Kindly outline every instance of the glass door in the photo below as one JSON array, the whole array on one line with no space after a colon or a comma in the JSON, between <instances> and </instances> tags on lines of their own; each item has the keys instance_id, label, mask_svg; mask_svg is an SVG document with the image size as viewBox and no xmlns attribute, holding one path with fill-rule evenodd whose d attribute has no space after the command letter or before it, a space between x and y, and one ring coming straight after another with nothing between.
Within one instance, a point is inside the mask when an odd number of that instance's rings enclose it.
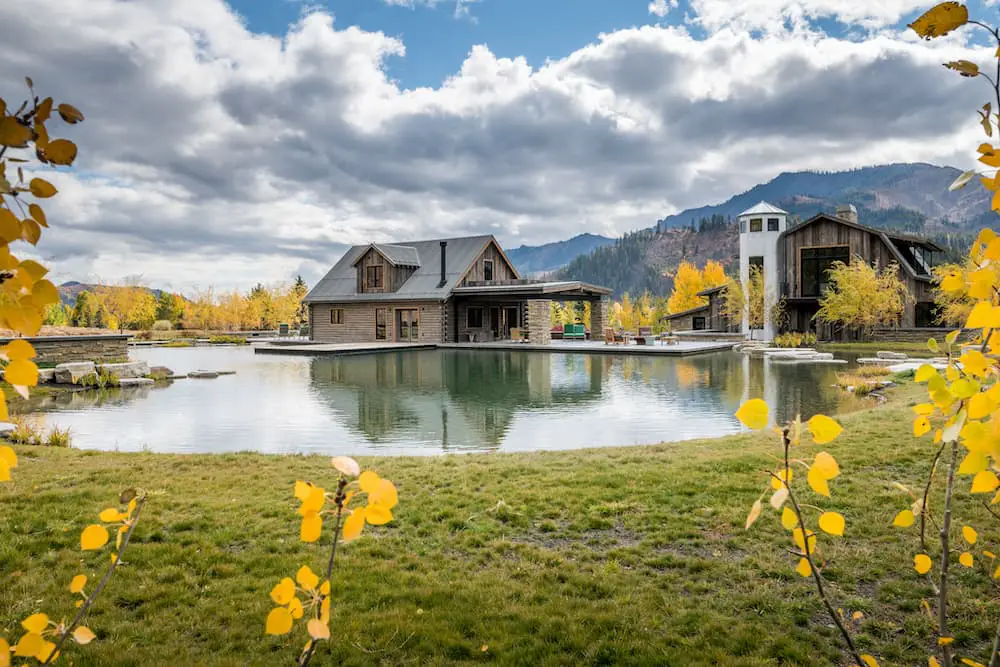
<instances>
[{"instance_id":1,"label":"glass door","mask_svg":"<svg viewBox=\"0 0 1000 667\"><path fill-rule=\"evenodd\" d=\"M387 340L387 328L388 308L376 308L375 313L375 339L378 341L383 341Z\"/></svg>"},{"instance_id":2,"label":"glass door","mask_svg":"<svg viewBox=\"0 0 1000 667\"><path fill-rule=\"evenodd\" d=\"M397 337L397 341L406 342L417 341L419 338L419 318L417 309L401 309L396 311Z\"/></svg>"}]
</instances>

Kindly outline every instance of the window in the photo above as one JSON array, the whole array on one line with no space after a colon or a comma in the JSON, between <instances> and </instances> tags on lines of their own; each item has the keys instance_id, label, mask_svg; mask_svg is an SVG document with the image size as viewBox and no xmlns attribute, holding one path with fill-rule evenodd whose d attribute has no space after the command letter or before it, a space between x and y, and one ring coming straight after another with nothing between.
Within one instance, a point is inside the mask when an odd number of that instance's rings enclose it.
<instances>
[{"instance_id":1,"label":"window","mask_svg":"<svg viewBox=\"0 0 1000 667\"><path fill-rule=\"evenodd\" d=\"M704 330L706 327L706 318L703 316L697 316L693 318L693 323L692 321L693 330Z\"/></svg>"},{"instance_id":2,"label":"window","mask_svg":"<svg viewBox=\"0 0 1000 667\"><path fill-rule=\"evenodd\" d=\"M472 329L479 329L483 327L484 311L483 307L472 307L467 310L467 328Z\"/></svg>"},{"instance_id":3,"label":"window","mask_svg":"<svg viewBox=\"0 0 1000 667\"><path fill-rule=\"evenodd\" d=\"M764 260L763 256L753 256L749 258L749 266L752 271L755 266L763 273L764 267Z\"/></svg>"},{"instance_id":4,"label":"window","mask_svg":"<svg viewBox=\"0 0 1000 667\"><path fill-rule=\"evenodd\" d=\"M340 325L344 324L344 310L341 308L332 308L331 311L331 316L330 320L331 324Z\"/></svg>"},{"instance_id":5,"label":"window","mask_svg":"<svg viewBox=\"0 0 1000 667\"><path fill-rule=\"evenodd\" d=\"M484 260L484 266L483 277L484 281L490 282L494 280L494 260Z\"/></svg>"},{"instance_id":6,"label":"window","mask_svg":"<svg viewBox=\"0 0 1000 667\"><path fill-rule=\"evenodd\" d=\"M767 230L770 232L779 231L779 218L768 218L767 225Z\"/></svg>"},{"instance_id":7,"label":"window","mask_svg":"<svg viewBox=\"0 0 1000 667\"><path fill-rule=\"evenodd\" d=\"M745 233L746 231L746 221L741 219L740 224L740 233Z\"/></svg>"},{"instance_id":8,"label":"window","mask_svg":"<svg viewBox=\"0 0 1000 667\"><path fill-rule=\"evenodd\" d=\"M761 232L763 228L763 219L761 218L750 219L750 232Z\"/></svg>"},{"instance_id":9,"label":"window","mask_svg":"<svg viewBox=\"0 0 1000 667\"><path fill-rule=\"evenodd\" d=\"M802 248L801 253L800 280L801 284L801 297L819 297L829 288L828 273L834 262L848 263L850 259L849 246L834 246L836 247L812 248Z\"/></svg>"},{"instance_id":10,"label":"window","mask_svg":"<svg viewBox=\"0 0 1000 667\"><path fill-rule=\"evenodd\" d=\"M383 285L383 266L367 266L365 269L365 287L371 289L380 289Z\"/></svg>"},{"instance_id":11,"label":"window","mask_svg":"<svg viewBox=\"0 0 1000 667\"><path fill-rule=\"evenodd\" d=\"M920 302L915 304L915 326L919 328L934 327L939 325L938 313L935 302Z\"/></svg>"},{"instance_id":12,"label":"window","mask_svg":"<svg viewBox=\"0 0 1000 667\"><path fill-rule=\"evenodd\" d=\"M382 341L387 340L387 318L388 309L384 308L377 308L375 312L375 339Z\"/></svg>"}]
</instances>

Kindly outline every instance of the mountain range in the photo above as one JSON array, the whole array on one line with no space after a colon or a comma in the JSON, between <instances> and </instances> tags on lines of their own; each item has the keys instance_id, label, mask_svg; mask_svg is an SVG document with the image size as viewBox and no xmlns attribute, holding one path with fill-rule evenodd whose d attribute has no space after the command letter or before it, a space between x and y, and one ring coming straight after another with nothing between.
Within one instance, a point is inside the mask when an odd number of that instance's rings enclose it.
<instances>
[{"instance_id":1,"label":"mountain range","mask_svg":"<svg viewBox=\"0 0 1000 667\"><path fill-rule=\"evenodd\" d=\"M588 235L534 247L523 246L510 252L511 259L522 273L585 281L613 288L617 297L626 292L637 294L647 289L656 294L667 294L672 288L671 274L683 259L700 265L712 258L731 268L738 252L738 237L733 219L740 213L763 200L789 211L792 226L820 212L834 212L838 204L854 204L862 224L927 236L949 249L946 260L958 256L967 246L975 232L984 225L997 226L997 219L990 206L991 195L976 179L963 190L949 192L948 187L961 173L958 169L921 163L874 166L839 172L785 172L766 183L760 184L719 204L694 208L666 216L650 226L617 239Z\"/></svg>"}]
</instances>

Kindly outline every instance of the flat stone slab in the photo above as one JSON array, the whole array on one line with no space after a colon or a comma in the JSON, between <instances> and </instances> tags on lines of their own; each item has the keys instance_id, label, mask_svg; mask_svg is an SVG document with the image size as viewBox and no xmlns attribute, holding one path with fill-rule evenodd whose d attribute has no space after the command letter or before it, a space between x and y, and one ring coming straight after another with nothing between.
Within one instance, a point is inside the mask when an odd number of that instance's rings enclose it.
<instances>
[{"instance_id":1,"label":"flat stone slab","mask_svg":"<svg viewBox=\"0 0 1000 667\"><path fill-rule=\"evenodd\" d=\"M96 373L96 365L92 362L71 362L57 365L54 371L54 378L57 383L66 384L75 384L82 378Z\"/></svg>"},{"instance_id":2,"label":"flat stone slab","mask_svg":"<svg viewBox=\"0 0 1000 667\"><path fill-rule=\"evenodd\" d=\"M773 359L773 362L785 364L842 364L844 365L848 364L848 360L828 358L798 358L796 359Z\"/></svg>"},{"instance_id":3,"label":"flat stone slab","mask_svg":"<svg viewBox=\"0 0 1000 667\"><path fill-rule=\"evenodd\" d=\"M922 366L930 361L922 359L920 360L910 360L906 362L889 366L888 369L891 373L904 373L910 371L915 371ZM941 363L929 363L932 367L938 370L944 370L947 368L947 364Z\"/></svg>"},{"instance_id":4,"label":"flat stone slab","mask_svg":"<svg viewBox=\"0 0 1000 667\"><path fill-rule=\"evenodd\" d=\"M39 378L38 380L40 384L49 383L53 382L55 378L55 371L54 367L49 369L39 369Z\"/></svg>"},{"instance_id":5,"label":"flat stone slab","mask_svg":"<svg viewBox=\"0 0 1000 667\"><path fill-rule=\"evenodd\" d=\"M910 357L905 353L888 351L878 351L875 356L880 359L895 360L906 360Z\"/></svg>"},{"instance_id":6,"label":"flat stone slab","mask_svg":"<svg viewBox=\"0 0 1000 667\"><path fill-rule=\"evenodd\" d=\"M202 379L213 379L219 377L219 373L214 371L208 371L198 370L196 371L192 371L188 373L187 377L191 378Z\"/></svg>"},{"instance_id":7,"label":"flat stone slab","mask_svg":"<svg viewBox=\"0 0 1000 667\"><path fill-rule=\"evenodd\" d=\"M0 422L0 436L5 435L16 430L18 428L15 424L7 422Z\"/></svg>"},{"instance_id":8,"label":"flat stone slab","mask_svg":"<svg viewBox=\"0 0 1000 667\"><path fill-rule=\"evenodd\" d=\"M104 373L119 379L138 378L142 378L150 374L150 369L148 363L144 361L134 361L136 362L98 364L96 368L98 373Z\"/></svg>"},{"instance_id":9,"label":"flat stone slab","mask_svg":"<svg viewBox=\"0 0 1000 667\"><path fill-rule=\"evenodd\" d=\"M881 358L859 358L856 362L860 365L875 366L889 366L893 361Z\"/></svg>"},{"instance_id":10,"label":"flat stone slab","mask_svg":"<svg viewBox=\"0 0 1000 667\"><path fill-rule=\"evenodd\" d=\"M140 386L151 385L155 384L154 379L141 377L139 378L120 378L118 381L120 387Z\"/></svg>"}]
</instances>

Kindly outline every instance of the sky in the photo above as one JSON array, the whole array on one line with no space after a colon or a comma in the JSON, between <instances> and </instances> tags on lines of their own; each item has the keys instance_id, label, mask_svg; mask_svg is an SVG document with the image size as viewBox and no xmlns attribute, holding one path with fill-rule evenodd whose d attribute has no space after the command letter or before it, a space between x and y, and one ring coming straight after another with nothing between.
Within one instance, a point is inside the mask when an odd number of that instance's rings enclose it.
<instances>
[{"instance_id":1,"label":"sky","mask_svg":"<svg viewBox=\"0 0 1000 667\"><path fill-rule=\"evenodd\" d=\"M88 119L75 127L49 123L49 134L75 140L81 152L73 169L45 175L61 190L47 207L50 225L36 251L58 280L113 281L136 276L151 286L188 293L210 287L223 291L292 280L298 273L313 285L351 244L494 233L505 247L542 244L586 232L617 236L689 207L717 203L788 170L836 170L908 160L970 168L981 137L974 111L989 99L986 83L961 78L939 64L960 57L987 63L994 50L969 26L933 43L922 41L905 26L933 3L920 0L297 0L35 0L6 6L0 29L0 95L12 106L26 95L22 76L30 74L39 93L79 107ZM996 22L998 0L971 0L971 16Z\"/></svg>"}]
</instances>

